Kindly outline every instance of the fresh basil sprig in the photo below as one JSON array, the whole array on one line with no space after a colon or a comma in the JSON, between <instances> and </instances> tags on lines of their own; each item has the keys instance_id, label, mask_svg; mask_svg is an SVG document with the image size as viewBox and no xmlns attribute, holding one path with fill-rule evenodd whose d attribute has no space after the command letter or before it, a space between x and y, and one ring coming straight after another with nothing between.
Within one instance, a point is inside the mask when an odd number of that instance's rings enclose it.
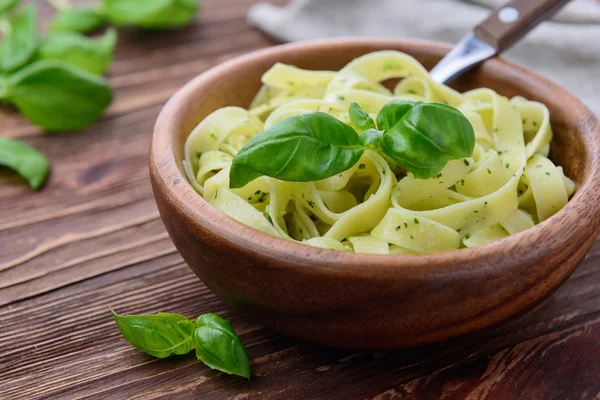
<instances>
[{"instance_id":1,"label":"fresh basil sprig","mask_svg":"<svg viewBox=\"0 0 600 400\"><path fill-rule=\"evenodd\" d=\"M287 181L305 182L325 179L351 168L368 148L380 152L389 163L396 163L420 179L428 179L439 173L449 160L472 156L475 142L473 129L467 118L459 110L444 104L394 100L386 104L377 115L377 128L370 116L355 103L351 104L349 113L351 120L356 127L364 130L359 136L353 128L328 114L313 112L286 118L253 138L234 157L230 171L230 188L241 188L251 181L264 175Z\"/></svg>"},{"instance_id":2,"label":"fresh basil sprig","mask_svg":"<svg viewBox=\"0 0 600 400\"><path fill-rule=\"evenodd\" d=\"M37 8L35 4L19 8L20 0L0 0L0 103L12 104L30 121L49 131L71 131L81 129L96 121L111 102L113 92L102 77L110 65L117 37L115 29L110 27L103 36L97 39L92 39L82 35L93 32L108 24L137 26L143 28L156 29L180 27L192 21L198 9L199 0L100 0L96 6L73 7L68 0L48 0L59 11L50 25L50 34L40 40L37 30ZM25 177L34 189L40 188L48 172L48 161L43 155L23 144L13 141L2 143L0 164L13 169Z\"/></svg>"},{"instance_id":3,"label":"fresh basil sprig","mask_svg":"<svg viewBox=\"0 0 600 400\"><path fill-rule=\"evenodd\" d=\"M166 313L121 316L111 309L115 321L124 338L135 347L154 357L165 358L174 355L185 355L195 348L197 358L202 361L209 367L226 373L240 376L250 379L250 368L248 356L243 344L233 329L230 323L215 313L201 315L194 323L183 315Z\"/></svg>"},{"instance_id":4,"label":"fresh basil sprig","mask_svg":"<svg viewBox=\"0 0 600 400\"><path fill-rule=\"evenodd\" d=\"M0 29L3 33L3 38L1 46L0 65L2 71L7 72L13 71L27 63L33 56L38 46L37 23L37 10L34 5L30 5L15 12L10 16L3 15L0 19Z\"/></svg>"},{"instance_id":5,"label":"fresh basil sprig","mask_svg":"<svg viewBox=\"0 0 600 400\"><path fill-rule=\"evenodd\" d=\"M0 138L0 165L11 169L15 171L26 180L32 189L37 190L41 188L49 172L49 161L44 155L27 145L18 141L5 138Z\"/></svg>"},{"instance_id":6,"label":"fresh basil sprig","mask_svg":"<svg viewBox=\"0 0 600 400\"><path fill-rule=\"evenodd\" d=\"M9 8L5 7L5 12L0 19L0 27L5 33L0 45L0 68L4 73L0 82L0 101L14 105L27 119L49 131L69 131L81 129L98 119L112 99L112 93L104 79L98 76L106 71L112 59L112 54L116 41L116 32L112 28L100 39L90 39L75 33L54 33L40 41L37 34L37 13L35 4L6 13ZM19 1L9 3L11 7L15 7Z\"/></svg>"}]
</instances>

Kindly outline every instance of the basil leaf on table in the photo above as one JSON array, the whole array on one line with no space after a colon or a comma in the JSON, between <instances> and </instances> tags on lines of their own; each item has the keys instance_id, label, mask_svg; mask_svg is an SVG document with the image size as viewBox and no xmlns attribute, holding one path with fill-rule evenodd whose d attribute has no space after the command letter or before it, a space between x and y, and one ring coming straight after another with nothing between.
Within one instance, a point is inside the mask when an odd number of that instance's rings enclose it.
<instances>
[{"instance_id":1,"label":"basil leaf on table","mask_svg":"<svg viewBox=\"0 0 600 400\"><path fill-rule=\"evenodd\" d=\"M211 368L230 374L236 375L250 379L250 368L248 356L244 346L232 327L230 323L215 313L210 313L200 316L196 321L196 329L193 334L195 345L197 358Z\"/></svg>"},{"instance_id":2,"label":"basil leaf on table","mask_svg":"<svg viewBox=\"0 0 600 400\"><path fill-rule=\"evenodd\" d=\"M94 39L75 33L55 33L51 34L43 40L36 56L36 60L60 60L95 74L101 75L105 73L111 63L113 51L117 40L117 34L114 28L109 28L101 38Z\"/></svg>"},{"instance_id":3,"label":"basil leaf on table","mask_svg":"<svg viewBox=\"0 0 600 400\"><path fill-rule=\"evenodd\" d=\"M395 100L386 104L379 112L377 118L378 128L384 130L381 145L382 151L401 166L414 174L417 179L428 179L439 173L449 160L472 156L475 142L473 129L467 118L458 110L442 103L427 103Z\"/></svg>"},{"instance_id":4,"label":"basil leaf on table","mask_svg":"<svg viewBox=\"0 0 600 400\"><path fill-rule=\"evenodd\" d=\"M49 162L46 156L29 146L18 141L5 138L0 138L0 166L8 167L16 172L27 181L30 187L37 191L44 183L49 171Z\"/></svg>"},{"instance_id":5,"label":"basil leaf on table","mask_svg":"<svg viewBox=\"0 0 600 400\"><path fill-rule=\"evenodd\" d=\"M29 65L8 78L2 92L0 99L11 103L30 121L50 131L62 131L79 130L96 121L111 102L112 98L111 90L104 79L88 72L59 61L42 60Z\"/></svg>"},{"instance_id":6,"label":"basil leaf on table","mask_svg":"<svg viewBox=\"0 0 600 400\"><path fill-rule=\"evenodd\" d=\"M174 355L183 355L196 348L196 357L209 367L233 375L237 375L250 379L250 368L248 356L245 347L235 332L230 323L215 313L201 315L194 323L183 315L166 313L120 316L111 308L110 310L120 331L125 339L132 345L148 354L158 358L164 358Z\"/></svg>"},{"instance_id":7,"label":"basil leaf on table","mask_svg":"<svg viewBox=\"0 0 600 400\"><path fill-rule=\"evenodd\" d=\"M106 24L106 18L101 13L94 9L89 7L70 7L68 8L60 9L50 25L50 30L54 32L74 32L84 34L91 33L99 29Z\"/></svg>"},{"instance_id":8,"label":"basil leaf on table","mask_svg":"<svg viewBox=\"0 0 600 400\"><path fill-rule=\"evenodd\" d=\"M354 129L330 115L320 112L310 113L288 117L251 139L238 153L233 160L230 172L230 188L240 188L258 177L265 175L286 181L304 182L320 180L342 172L353 166L362 156L364 149Z\"/></svg>"},{"instance_id":9,"label":"basil leaf on table","mask_svg":"<svg viewBox=\"0 0 600 400\"><path fill-rule=\"evenodd\" d=\"M165 358L171 355L180 355L189 353L194 347L194 340L191 338L195 328L195 324L183 315L166 313L121 316L111 309L115 321L124 338L135 347L154 357L161 358Z\"/></svg>"},{"instance_id":10,"label":"basil leaf on table","mask_svg":"<svg viewBox=\"0 0 600 400\"><path fill-rule=\"evenodd\" d=\"M18 5L18 4L20 0L0 0L0 13L3 13L11 10Z\"/></svg>"},{"instance_id":11,"label":"basil leaf on table","mask_svg":"<svg viewBox=\"0 0 600 400\"><path fill-rule=\"evenodd\" d=\"M22 66L28 62L34 54L38 46L37 23L37 11L35 5L31 5L19 11L10 18L3 18L0 23L4 36L2 43L2 51L0 59L0 66L3 71L11 71Z\"/></svg>"},{"instance_id":12,"label":"basil leaf on table","mask_svg":"<svg viewBox=\"0 0 600 400\"><path fill-rule=\"evenodd\" d=\"M142 28L155 29L164 29L181 27L189 23L195 16L199 9L198 0L103 0L102 4L102 8L108 20L114 24L120 26L137 26Z\"/></svg>"},{"instance_id":13,"label":"basil leaf on table","mask_svg":"<svg viewBox=\"0 0 600 400\"><path fill-rule=\"evenodd\" d=\"M366 131L370 129L376 129L375 124L373 120L368 113L363 110L357 103L354 102L350 104L349 111L349 116L352 123L356 127L361 131Z\"/></svg>"}]
</instances>

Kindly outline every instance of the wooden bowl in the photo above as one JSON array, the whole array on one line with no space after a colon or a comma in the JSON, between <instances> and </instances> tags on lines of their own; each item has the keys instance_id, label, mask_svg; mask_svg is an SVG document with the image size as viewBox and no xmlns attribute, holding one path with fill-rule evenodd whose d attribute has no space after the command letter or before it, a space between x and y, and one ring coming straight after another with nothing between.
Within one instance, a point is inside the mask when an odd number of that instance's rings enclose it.
<instances>
[{"instance_id":1,"label":"wooden bowl","mask_svg":"<svg viewBox=\"0 0 600 400\"><path fill-rule=\"evenodd\" d=\"M161 112L155 128L150 157L150 172L155 196L162 219L173 241L186 262L209 288L234 308L251 316L265 325L291 336L320 344L350 348L387 349L436 342L491 326L532 308L556 289L575 269L592 246L600 229L600 125L595 115L580 101L561 87L530 71L500 59L491 59L453 84L459 91L487 86L506 96L520 95L545 103L550 110L555 135L550 156L578 185L577 191L565 208L544 222L524 232L484 246L429 255L366 255L320 249L274 237L248 227L219 212L194 191L185 178L182 166L185 140L196 124L216 109L231 105L247 107L260 86L261 75L277 61L309 69L338 70L356 57L378 50L393 49L411 54L429 69L451 48L445 44L412 40L368 39L338 39L277 46L234 59L203 73L175 94Z\"/></svg>"}]
</instances>

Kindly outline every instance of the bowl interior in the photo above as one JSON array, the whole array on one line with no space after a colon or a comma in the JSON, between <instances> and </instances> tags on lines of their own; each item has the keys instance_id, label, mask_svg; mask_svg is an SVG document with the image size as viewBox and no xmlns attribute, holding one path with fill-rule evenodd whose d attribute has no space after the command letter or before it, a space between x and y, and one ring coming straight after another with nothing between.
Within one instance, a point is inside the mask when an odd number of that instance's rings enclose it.
<instances>
[{"instance_id":1,"label":"bowl interior","mask_svg":"<svg viewBox=\"0 0 600 400\"><path fill-rule=\"evenodd\" d=\"M261 77L276 61L311 70L339 70L355 58L373 51L394 49L405 52L413 56L429 70L443 57L449 46L432 42L379 40L367 41L341 41L334 44L330 41L314 44L281 46L278 51L268 50L237 59L203 75L204 87L202 93L197 93L183 106L187 108L180 113L186 116L171 137L172 151L178 167L182 173L183 148L187 136L198 123L213 111L226 106L238 106L247 108L261 85ZM576 112L578 100L569 95L565 98L563 89L517 66L501 60L491 60L454 81L451 86L461 92L475 88L488 87L509 98L518 95L544 103L549 109L554 134L550 157L556 164L563 167L566 174L580 186L589 178L590 153L585 141L593 140L581 133L581 113Z\"/></svg>"}]
</instances>

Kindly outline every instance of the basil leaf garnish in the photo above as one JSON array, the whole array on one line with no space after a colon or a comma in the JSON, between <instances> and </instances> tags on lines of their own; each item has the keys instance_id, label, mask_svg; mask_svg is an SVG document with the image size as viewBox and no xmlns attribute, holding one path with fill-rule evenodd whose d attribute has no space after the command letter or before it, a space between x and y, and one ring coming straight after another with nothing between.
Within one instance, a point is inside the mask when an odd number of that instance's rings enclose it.
<instances>
[{"instance_id":1,"label":"basil leaf garnish","mask_svg":"<svg viewBox=\"0 0 600 400\"><path fill-rule=\"evenodd\" d=\"M370 116L355 103L350 104L349 115L354 125L360 129L368 128L359 135L350 126L327 114L319 112L313 112L286 118L253 138L234 157L230 171L230 188L238 188L263 175L287 181L302 182L322 180L347 170L358 161L366 149L376 150L394 169L396 163L420 179L428 179L439 173L448 161L471 156L475 145L474 131L469 121L459 110L444 104L393 100L385 105L378 114L376 127Z\"/></svg>"},{"instance_id":2,"label":"basil leaf garnish","mask_svg":"<svg viewBox=\"0 0 600 400\"><path fill-rule=\"evenodd\" d=\"M349 116L352 123L357 128L362 131L366 131L370 129L376 129L375 124L373 120L368 113L363 110L357 103L354 102L349 105Z\"/></svg>"},{"instance_id":3,"label":"basil leaf garnish","mask_svg":"<svg viewBox=\"0 0 600 400\"><path fill-rule=\"evenodd\" d=\"M13 170L26 180L32 189L37 190L42 186L49 172L49 161L44 155L31 147L18 141L5 138L0 138L0 165L9 168Z\"/></svg>"},{"instance_id":4,"label":"basil leaf garnish","mask_svg":"<svg viewBox=\"0 0 600 400\"><path fill-rule=\"evenodd\" d=\"M104 79L88 72L59 61L41 60L27 66L8 78L0 93L0 99L7 101L15 105L24 116L32 122L50 131L65 131L82 129L97 120L105 109L109 105L112 98L111 90Z\"/></svg>"},{"instance_id":5,"label":"basil leaf garnish","mask_svg":"<svg viewBox=\"0 0 600 400\"><path fill-rule=\"evenodd\" d=\"M109 28L103 36L97 39L92 39L77 33L70 33L64 32L51 34L43 40L36 56L36 60L60 60L95 74L101 75L105 73L109 66L112 60L112 55L117 39L117 34L115 29Z\"/></svg>"},{"instance_id":6,"label":"basil leaf garnish","mask_svg":"<svg viewBox=\"0 0 600 400\"><path fill-rule=\"evenodd\" d=\"M18 5L20 0L0 0L0 13L3 13L11 10Z\"/></svg>"},{"instance_id":7,"label":"basil leaf garnish","mask_svg":"<svg viewBox=\"0 0 600 400\"><path fill-rule=\"evenodd\" d=\"M198 10L198 0L103 0L102 7L108 20L114 24L120 26L136 26L149 29L164 29L181 27L189 23L194 17Z\"/></svg>"},{"instance_id":8,"label":"basil leaf garnish","mask_svg":"<svg viewBox=\"0 0 600 400\"><path fill-rule=\"evenodd\" d=\"M386 104L379 112L377 118L378 128L385 131L381 143L382 151L404 168L414 174L417 179L428 179L439 173L449 160L462 158L471 156L474 148L475 141L473 128L467 118L457 109L441 103L427 103L395 100Z\"/></svg>"},{"instance_id":9,"label":"basil leaf garnish","mask_svg":"<svg viewBox=\"0 0 600 400\"><path fill-rule=\"evenodd\" d=\"M166 313L121 316L111 309L113 315L116 323L124 338L135 347L154 357L161 358L165 358L171 355L180 355L189 353L194 347L194 340L191 338L195 328L195 324L183 315Z\"/></svg>"},{"instance_id":10,"label":"basil leaf garnish","mask_svg":"<svg viewBox=\"0 0 600 400\"><path fill-rule=\"evenodd\" d=\"M313 112L286 118L253 138L238 152L233 161L230 172L230 188L240 188L261 175L265 175L286 181L306 182L324 179L349 169L359 160L364 151L357 134L351 127L332 116L321 112Z\"/></svg>"},{"instance_id":11,"label":"basil leaf garnish","mask_svg":"<svg viewBox=\"0 0 600 400\"><path fill-rule=\"evenodd\" d=\"M2 51L0 59L0 66L3 71L11 71L27 63L36 51L38 45L37 24L37 10L34 4L17 11L11 18L1 18L0 25L4 34L2 42Z\"/></svg>"},{"instance_id":12,"label":"basil leaf garnish","mask_svg":"<svg viewBox=\"0 0 600 400\"><path fill-rule=\"evenodd\" d=\"M53 32L72 32L84 34L92 33L105 25L106 21L105 17L98 11L90 7L70 7L66 8L60 9L50 25L50 30Z\"/></svg>"},{"instance_id":13,"label":"basil leaf garnish","mask_svg":"<svg viewBox=\"0 0 600 400\"><path fill-rule=\"evenodd\" d=\"M211 368L230 374L236 375L250 379L250 368L248 356L245 348L238 336L237 336L230 323L215 313L209 313L201 316L196 320L196 329L193 334L195 345L197 358Z\"/></svg>"}]
</instances>

